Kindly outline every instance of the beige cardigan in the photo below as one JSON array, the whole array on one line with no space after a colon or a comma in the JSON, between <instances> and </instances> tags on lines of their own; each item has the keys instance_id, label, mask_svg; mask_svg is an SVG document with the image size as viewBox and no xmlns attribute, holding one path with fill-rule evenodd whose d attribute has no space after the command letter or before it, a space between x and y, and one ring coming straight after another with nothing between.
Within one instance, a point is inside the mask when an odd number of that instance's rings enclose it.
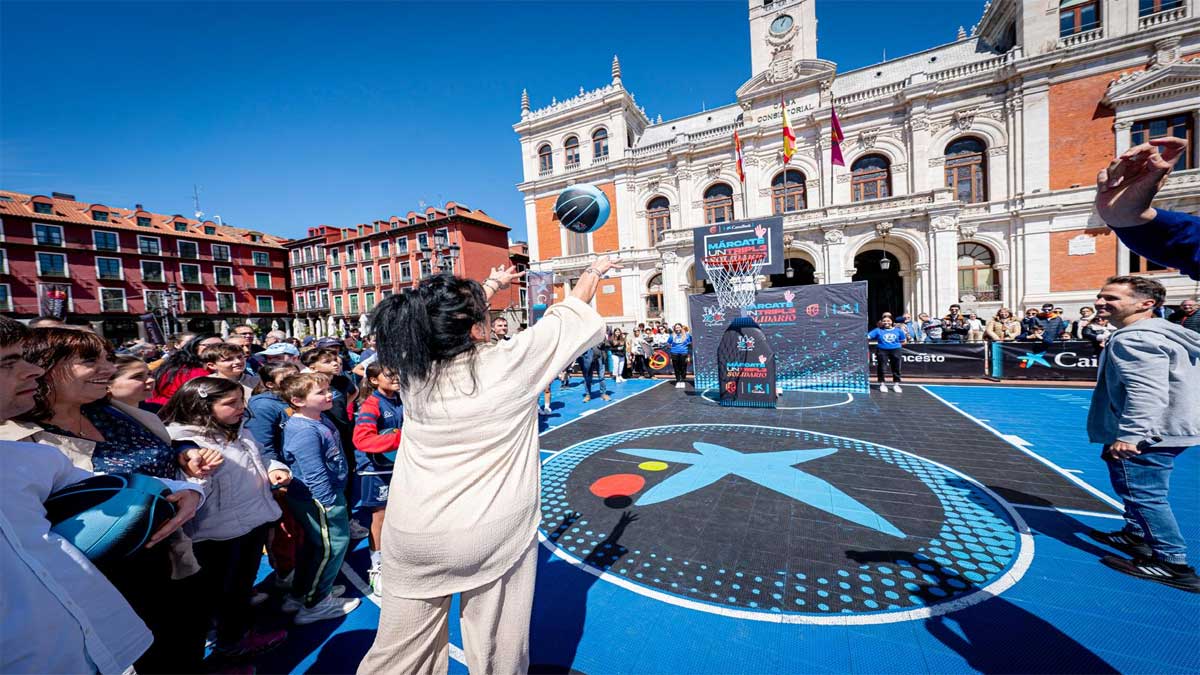
<instances>
[{"instance_id":1,"label":"beige cardigan","mask_svg":"<svg viewBox=\"0 0 1200 675\"><path fill-rule=\"evenodd\" d=\"M558 373L604 336L604 321L590 305L571 297L552 306L532 328L521 332L510 340L479 345L475 353L475 385L465 355L450 364L435 383L401 390L404 407L403 431L390 487L383 540L383 569L386 592L404 598L433 598L477 588L503 576L529 548L540 520L540 460L535 399Z\"/></svg>"}]
</instances>

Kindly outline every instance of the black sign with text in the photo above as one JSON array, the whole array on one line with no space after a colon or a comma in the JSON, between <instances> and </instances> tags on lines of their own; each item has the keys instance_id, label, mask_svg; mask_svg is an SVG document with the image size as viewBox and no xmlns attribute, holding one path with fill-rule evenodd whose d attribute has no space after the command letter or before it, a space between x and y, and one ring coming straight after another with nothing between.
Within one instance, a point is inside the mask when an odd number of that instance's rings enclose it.
<instances>
[{"instance_id":1,"label":"black sign with text","mask_svg":"<svg viewBox=\"0 0 1200 675\"><path fill-rule=\"evenodd\" d=\"M724 406L755 407L775 407L777 399L775 354L760 327L750 317L741 317L733 320L725 331L718 348L717 362L719 403Z\"/></svg>"},{"instance_id":2,"label":"black sign with text","mask_svg":"<svg viewBox=\"0 0 1200 675\"><path fill-rule=\"evenodd\" d=\"M923 377L961 377L965 378L980 377L986 375L985 362L986 344L982 342L973 343L916 343L903 345L900 352L902 374L906 376ZM874 370L876 363L876 354L873 348L870 355L870 367Z\"/></svg>"},{"instance_id":3,"label":"black sign with text","mask_svg":"<svg viewBox=\"0 0 1200 675\"><path fill-rule=\"evenodd\" d=\"M992 344L992 375L1003 379L1047 379L1093 381L1097 378L1099 354L1095 346L1088 342L1075 341L1049 343L1035 342L1009 342Z\"/></svg>"}]
</instances>

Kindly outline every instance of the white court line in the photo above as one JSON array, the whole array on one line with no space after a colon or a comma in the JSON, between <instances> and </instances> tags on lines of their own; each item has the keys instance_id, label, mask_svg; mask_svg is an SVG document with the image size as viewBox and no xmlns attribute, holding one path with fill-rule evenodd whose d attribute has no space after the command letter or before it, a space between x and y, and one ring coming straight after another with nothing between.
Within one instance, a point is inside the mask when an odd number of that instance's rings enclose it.
<instances>
[{"instance_id":1,"label":"white court line","mask_svg":"<svg viewBox=\"0 0 1200 675\"><path fill-rule=\"evenodd\" d=\"M1114 514L1102 513L1091 511L1063 508L1051 506L1045 506L1021 504L1014 503L1013 506L1019 509L1039 510L1057 512L1072 515L1120 520L1124 520L1124 516L1119 514Z\"/></svg>"},{"instance_id":2,"label":"white court line","mask_svg":"<svg viewBox=\"0 0 1200 675\"><path fill-rule=\"evenodd\" d=\"M654 389L668 382L668 380L661 380L645 389L608 404L592 411L600 410L615 406ZM562 428L573 423L578 421L583 418L583 414L580 415L559 425L547 428L544 432L539 433L539 437ZM562 451L551 451L541 450L541 452L551 452L551 455L542 459L543 463Z\"/></svg>"},{"instance_id":3,"label":"white court line","mask_svg":"<svg viewBox=\"0 0 1200 675\"><path fill-rule=\"evenodd\" d=\"M355 588L362 594L364 599L374 604L379 608L379 602L373 597L368 583L362 579L352 567L348 563L344 562L339 570ZM453 659L465 665L466 665L465 654L461 648L451 643L449 646L449 656Z\"/></svg>"},{"instance_id":4,"label":"white court line","mask_svg":"<svg viewBox=\"0 0 1200 675\"><path fill-rule=\"evenodd\" d=\"M1102 501L1122 512L1124 511L1123 505L1117 500L1083 480L1078 476L1059 466L1050 460L1034 452L1025 445L1029 445L1017 436L1016 438L1022 442L1014 442L1009 435L1004 434L928 389L925 385L917 385L928 394L965 417L973 421L1022 452L1037 460L1077 485Z\"/></svg>"}]
</instances>

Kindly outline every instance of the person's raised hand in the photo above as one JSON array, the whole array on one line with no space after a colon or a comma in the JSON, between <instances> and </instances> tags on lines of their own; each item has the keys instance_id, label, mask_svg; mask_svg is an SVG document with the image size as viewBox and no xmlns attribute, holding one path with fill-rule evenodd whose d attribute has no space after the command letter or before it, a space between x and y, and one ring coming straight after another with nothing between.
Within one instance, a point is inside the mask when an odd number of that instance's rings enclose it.
<instances>
[{"instance_id":1,"label":"person's raised hand","mask_svg":"<svg viewBox=\"0 0 1200 675\"><path fill-rule=\"evenodd\" d=\"M176 515L165 523L155 532L147 543L146 548L152 547L164 539L194 517L201 501L199 493L193 490L183 490L173 493L166 497L166 501L173 503L176 509Z\"/></svg>"},{"instance_id":2,"label":"person's raised hand","mask_svg":"<svg viewBox=\"0 0 1200 675\"><path fill-rule=\"evenodd\" d=\"M596 271L597 275L603 277L605 273L611 269L620 269L621 265L608 255L601 255L592 263L591 267Z\"/></svg>"},{"instance_id":3,"label":"person's raised hand","mask_svg":"<svg viewBox=\"0 0 1200 675\"><path fill-rule=\"evenodd\" d=\"M515 280L520 278L525 275L524 271L518 272L516 266L510 266L506 267L502 265L492 269L487 279L497 284L497 290L506 288Z\"/></svg>"},{"instance_id":4,"label":"person's raised hand","mask_svg":"<svg viewBox=\"0 0 1200 675\"><path fill-rule=\"evenodd\" d=\"M1155 196L1165 182L1179 156L1188 149L1186 140L1173 137L1167 137L1152 140L1129 149L1123 153L1097 175L1097 193L1095 204L1099 216L1109 227L1128 227L1140 225L1150 221L1156 216L1156 212L1150 205Z\"/></svg>"}]
</instances>

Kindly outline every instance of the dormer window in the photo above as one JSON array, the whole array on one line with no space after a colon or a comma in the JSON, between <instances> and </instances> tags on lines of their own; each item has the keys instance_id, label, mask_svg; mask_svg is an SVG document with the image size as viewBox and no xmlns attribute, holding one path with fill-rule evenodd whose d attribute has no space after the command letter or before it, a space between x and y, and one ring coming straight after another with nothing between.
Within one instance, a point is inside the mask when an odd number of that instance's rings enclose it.
<instances>
[{"instance_id":1,"label":"dormer window","mask_svg":"<svg viewBox=\"0 0 1200 675\"><path fill-rule=\"evenodd\" d=\"M92 210L92 220L99 222L108 222L109 218L109 213L105 211L99 210Z\"/></svg>"},{"instance_id":2,"label":"dormer window","mask_svg":"<svg viewBox=\"0 0 1200 675\"><path fill-rule=\"evenodd\" d=\"M450 216L455 216L457 213L457 208L455 207L449 207L447 211L447 215Z\"/></svg>"},{"instance_id":3,"label":"dormer window","mask_svg":"<svg viewBox=\"0 0 1200 675\"><path fill-rule=\"evenodd\" d=\"M138 216L136 220L137 226L142 227L151 227L151 219L148 217Z\"/></svg>"},{"instance_id":4,"label":"dormer window","mask_svg":"<svg viewBox=\"0 0 1200 675\"><path fill-rule=\"evenodd\" d=\"M260 243L262 238L261 235L255 234L251 234L250 236L250 240L255 243Z\"/></svg>"},{"instance_id":5,"label":"dormer window","mask_svg":"<svg viewBox=\"0 0 1200 675\"><path fill-rule=\"evenodd\" d=\"M180 232L186 232L188 229L188 224L185 222L176 221L174 224L175 231Z\"/></svg>"},{"instance_id":6,"label":"dormer window","mask_svg":"<svg viewBox=\"0 0 1200 675\"><path fill-rule=\"evenodd\" d=\"M45 202L35 202L33 204L35 213L46 215L53 215L53 207L51 203Z\"/></svg>"},{"instance_id":7,"label":"dormer window","mask_svg":"<svg viewBox=\"0 0 1200 675\"><path fill-rule=\"evenodd\" d=\"M216 230L215 226L204 226L204 233L207 235L216 235Z\"/></svg>"},{"instance_id":8,"label":"dormer window","mask_svg":"<svg viewBox=\"0 0 1200 675\"><path fill-rule=\"evenodd\" d=\"M416 224L416 217L411 215L408 219L408 225L412 226Z\"/></svg>"}]
</instances>

